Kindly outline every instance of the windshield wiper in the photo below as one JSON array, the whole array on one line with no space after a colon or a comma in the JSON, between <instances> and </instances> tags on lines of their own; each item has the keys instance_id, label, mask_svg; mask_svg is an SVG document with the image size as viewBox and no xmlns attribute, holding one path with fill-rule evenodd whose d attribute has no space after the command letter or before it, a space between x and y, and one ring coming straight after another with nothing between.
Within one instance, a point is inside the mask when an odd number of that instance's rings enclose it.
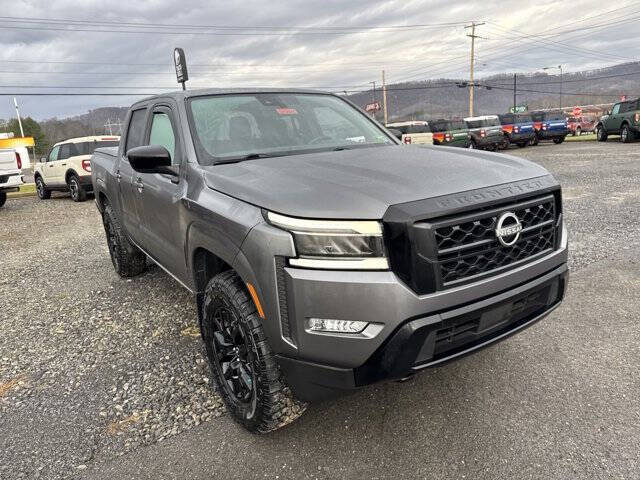
<instances>
[{"instance_id":1,"label":"windshield wiper","mask_svg":"<svg viewBox=\"0 0 640 480\"><path fill-rule=\"evenodd\" d=\"M215 165L228 164L241 162L247 160L251 160L265 158L270 158L274 156L269 154L263 153L251 153L241 156L218 160L213 163Z\"/></svg>"}]
</instances>

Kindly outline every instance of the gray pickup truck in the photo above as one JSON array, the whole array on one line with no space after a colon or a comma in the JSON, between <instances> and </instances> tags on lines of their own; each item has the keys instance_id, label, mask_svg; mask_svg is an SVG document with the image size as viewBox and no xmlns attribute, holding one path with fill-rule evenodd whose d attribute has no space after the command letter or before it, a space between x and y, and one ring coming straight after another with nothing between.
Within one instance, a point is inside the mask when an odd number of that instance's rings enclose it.
<instances>
[{"instance_id":1,"label":"gray pickup truck","mask_svg":"<svg viewBox=\"0 0 640 480\"><path fill-rule=\"evenodd\" d=\"M307 402L328 398L378 381L399 380L491 345L537 322L561 303L567 286L567 235L564 229L560 185L543 167L515 157L479 151L402 145L392 134L344 98L310 90L189 90L141 100L130 108L119 148L98 148L92 159L92 179L114 269L124 278L142 273L149 257L196 297L199 325L215 382L232 418L252 432L266 432L291 422L303 412Z\"/></svg>"}]
</instances>

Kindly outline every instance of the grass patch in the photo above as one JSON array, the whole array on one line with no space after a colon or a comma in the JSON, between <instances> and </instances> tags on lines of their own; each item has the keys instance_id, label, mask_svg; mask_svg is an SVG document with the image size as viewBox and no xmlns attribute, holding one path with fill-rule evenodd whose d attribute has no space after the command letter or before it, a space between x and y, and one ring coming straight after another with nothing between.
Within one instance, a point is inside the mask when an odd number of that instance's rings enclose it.
<instances>
[{"instance_id":1,"label":"grass patch","mask_svg":"<svg viewBox=\"0 0 640 480\"><path fill-rule=\"evenodd\" d=\"M2 397L6 395L12 388L19 384L19 382L24 378L21 376L15 378L0 384L0 397Z\"/></svg>"},{"instance_id":2,"label":"grass patch","mask_svg":"<svg viewBox=\"0 0 640 480\"><path fill-rule=\"evenodd\" d=\"M592 133L588 134L583 134L578 136L577 134L576 136L568 135L565 139L565 141L571 141L575 142L586 141L595 141L596 137L595 133Z\"/></svg>"},{"instance_id":3,"label":"grass patch","mask_svg":"<svg viewBox=\"0 0 640 480\"><path fill-rule=\"evenodd\" d=\"M29 184L24 184L20 186L20 190L17 192L9 192L8 195L9 198L15 198L19 197L32 196L36 194L36 189L34 183L27 183Z\"/></svg>"}]
</instances>

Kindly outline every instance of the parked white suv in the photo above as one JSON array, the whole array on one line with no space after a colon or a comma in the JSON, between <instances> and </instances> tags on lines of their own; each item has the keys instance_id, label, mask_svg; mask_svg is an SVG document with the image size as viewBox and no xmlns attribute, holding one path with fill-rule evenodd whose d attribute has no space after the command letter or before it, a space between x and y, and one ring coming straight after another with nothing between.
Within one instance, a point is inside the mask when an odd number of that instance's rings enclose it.
<instances>
[{"instance_id":1,"label":"parked white suv","mask_svg":"<svg viewBox=\"0 0 640 480\"><path fill-rule=\"evenodd\" d=\"M0 149L0 208L5 204L7 197L7 193L13 191L18 191L20 186L25 182L22 175L23 160L21 155L13 149Z\"/></svg>"},{"instance_id":2,"label":"parked white suv","mask_svg":"<svg viewBox=\"0 0 640 480\"><path fill-rule=\"evenodd\" d=\"M50 198L52 191L69 191L73 200L77 202L86 200L87 193L93 190L91 179L91 166L90 159L95 149L101 147L118 147L120 136L89 136L70 139L54 144L47 157L43 157L34 169L34 178L38 197L43 200Z\"/></svg>"}]
</instances>

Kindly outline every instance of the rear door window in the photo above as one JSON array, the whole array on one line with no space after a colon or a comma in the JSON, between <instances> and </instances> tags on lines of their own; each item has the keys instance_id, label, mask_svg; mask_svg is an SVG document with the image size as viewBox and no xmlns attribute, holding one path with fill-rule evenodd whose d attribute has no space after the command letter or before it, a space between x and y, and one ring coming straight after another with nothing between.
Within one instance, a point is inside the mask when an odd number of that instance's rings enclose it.
<instances>
[{"instance_id":1,"label":"rear door window","mask_svg":"<svg viewBox=\"0 0 640 480\"><path fill-rule=\"evenodd\" d=\"M430 128L432 132L443 132L448 130L449 129L448 122L445 120L438 120L434 121L430 121L429 124Z\"/></svg>"},{"instance_id":2,"label":"rear door window","mask_svg":"<svg viewBox=\"0 0 640 480\"><path fill-rule=\"evenodd\" d=\"M620 110L621 104L615 104L612 110L612 115L618 114Z\"/></svg>"},{"instance_id":3,"label":"rear door window","mask_svg":"<svg viewBox=\"0 0 640 480\"><path fill-rule=\"evenodd\" d=\"M447 127L451 130L462 130L468 128L463 120L452 120L449 122L449 127Z\"/></svg>"},{"instance_id":4,"label":"rear door window","mask_svg":"<svg viewBox=\"0 0 640 480\"><path fill-rule=\"evenodd\" d=\"M410 125L408 128L408 132L406 133L415 134L424 133L428 133L431 131L428 125Z\"/></svg>"},{"instance_id":5,"label":"rear door window","mask_svg":"<svg viewBox=\"0 0 640 480\"><path fill-rule=\"evenodd\" d=\"M67 143L60 146L60 150L58 156L58 160L65 160L73 156L75 156L75 145L71 143Z\"/></svg>"},{"instance_id":6,"label":"rear door window","mask_svg":"<svg viewBox=\"0 0 640 480\"><path fill-rule=\"evenodd\" d=\"M144 141L144 136L146 112L146 108L144 109L139 109L132 112L131 118L129 124L126 141L125 152L127 152L131 149L143 145Z\"/></svg>"},{"instance_id":7,"label":"rear door window","mask_svg":"<svg viewBox=\"0 0 640 480\"><path fill-rule=\"evenodd\" d=\"M515 123L514 115L512 114L506 114L502 115L499 115L499 118L502 125L505 125Z\"/></svg>"}]
</instances>

